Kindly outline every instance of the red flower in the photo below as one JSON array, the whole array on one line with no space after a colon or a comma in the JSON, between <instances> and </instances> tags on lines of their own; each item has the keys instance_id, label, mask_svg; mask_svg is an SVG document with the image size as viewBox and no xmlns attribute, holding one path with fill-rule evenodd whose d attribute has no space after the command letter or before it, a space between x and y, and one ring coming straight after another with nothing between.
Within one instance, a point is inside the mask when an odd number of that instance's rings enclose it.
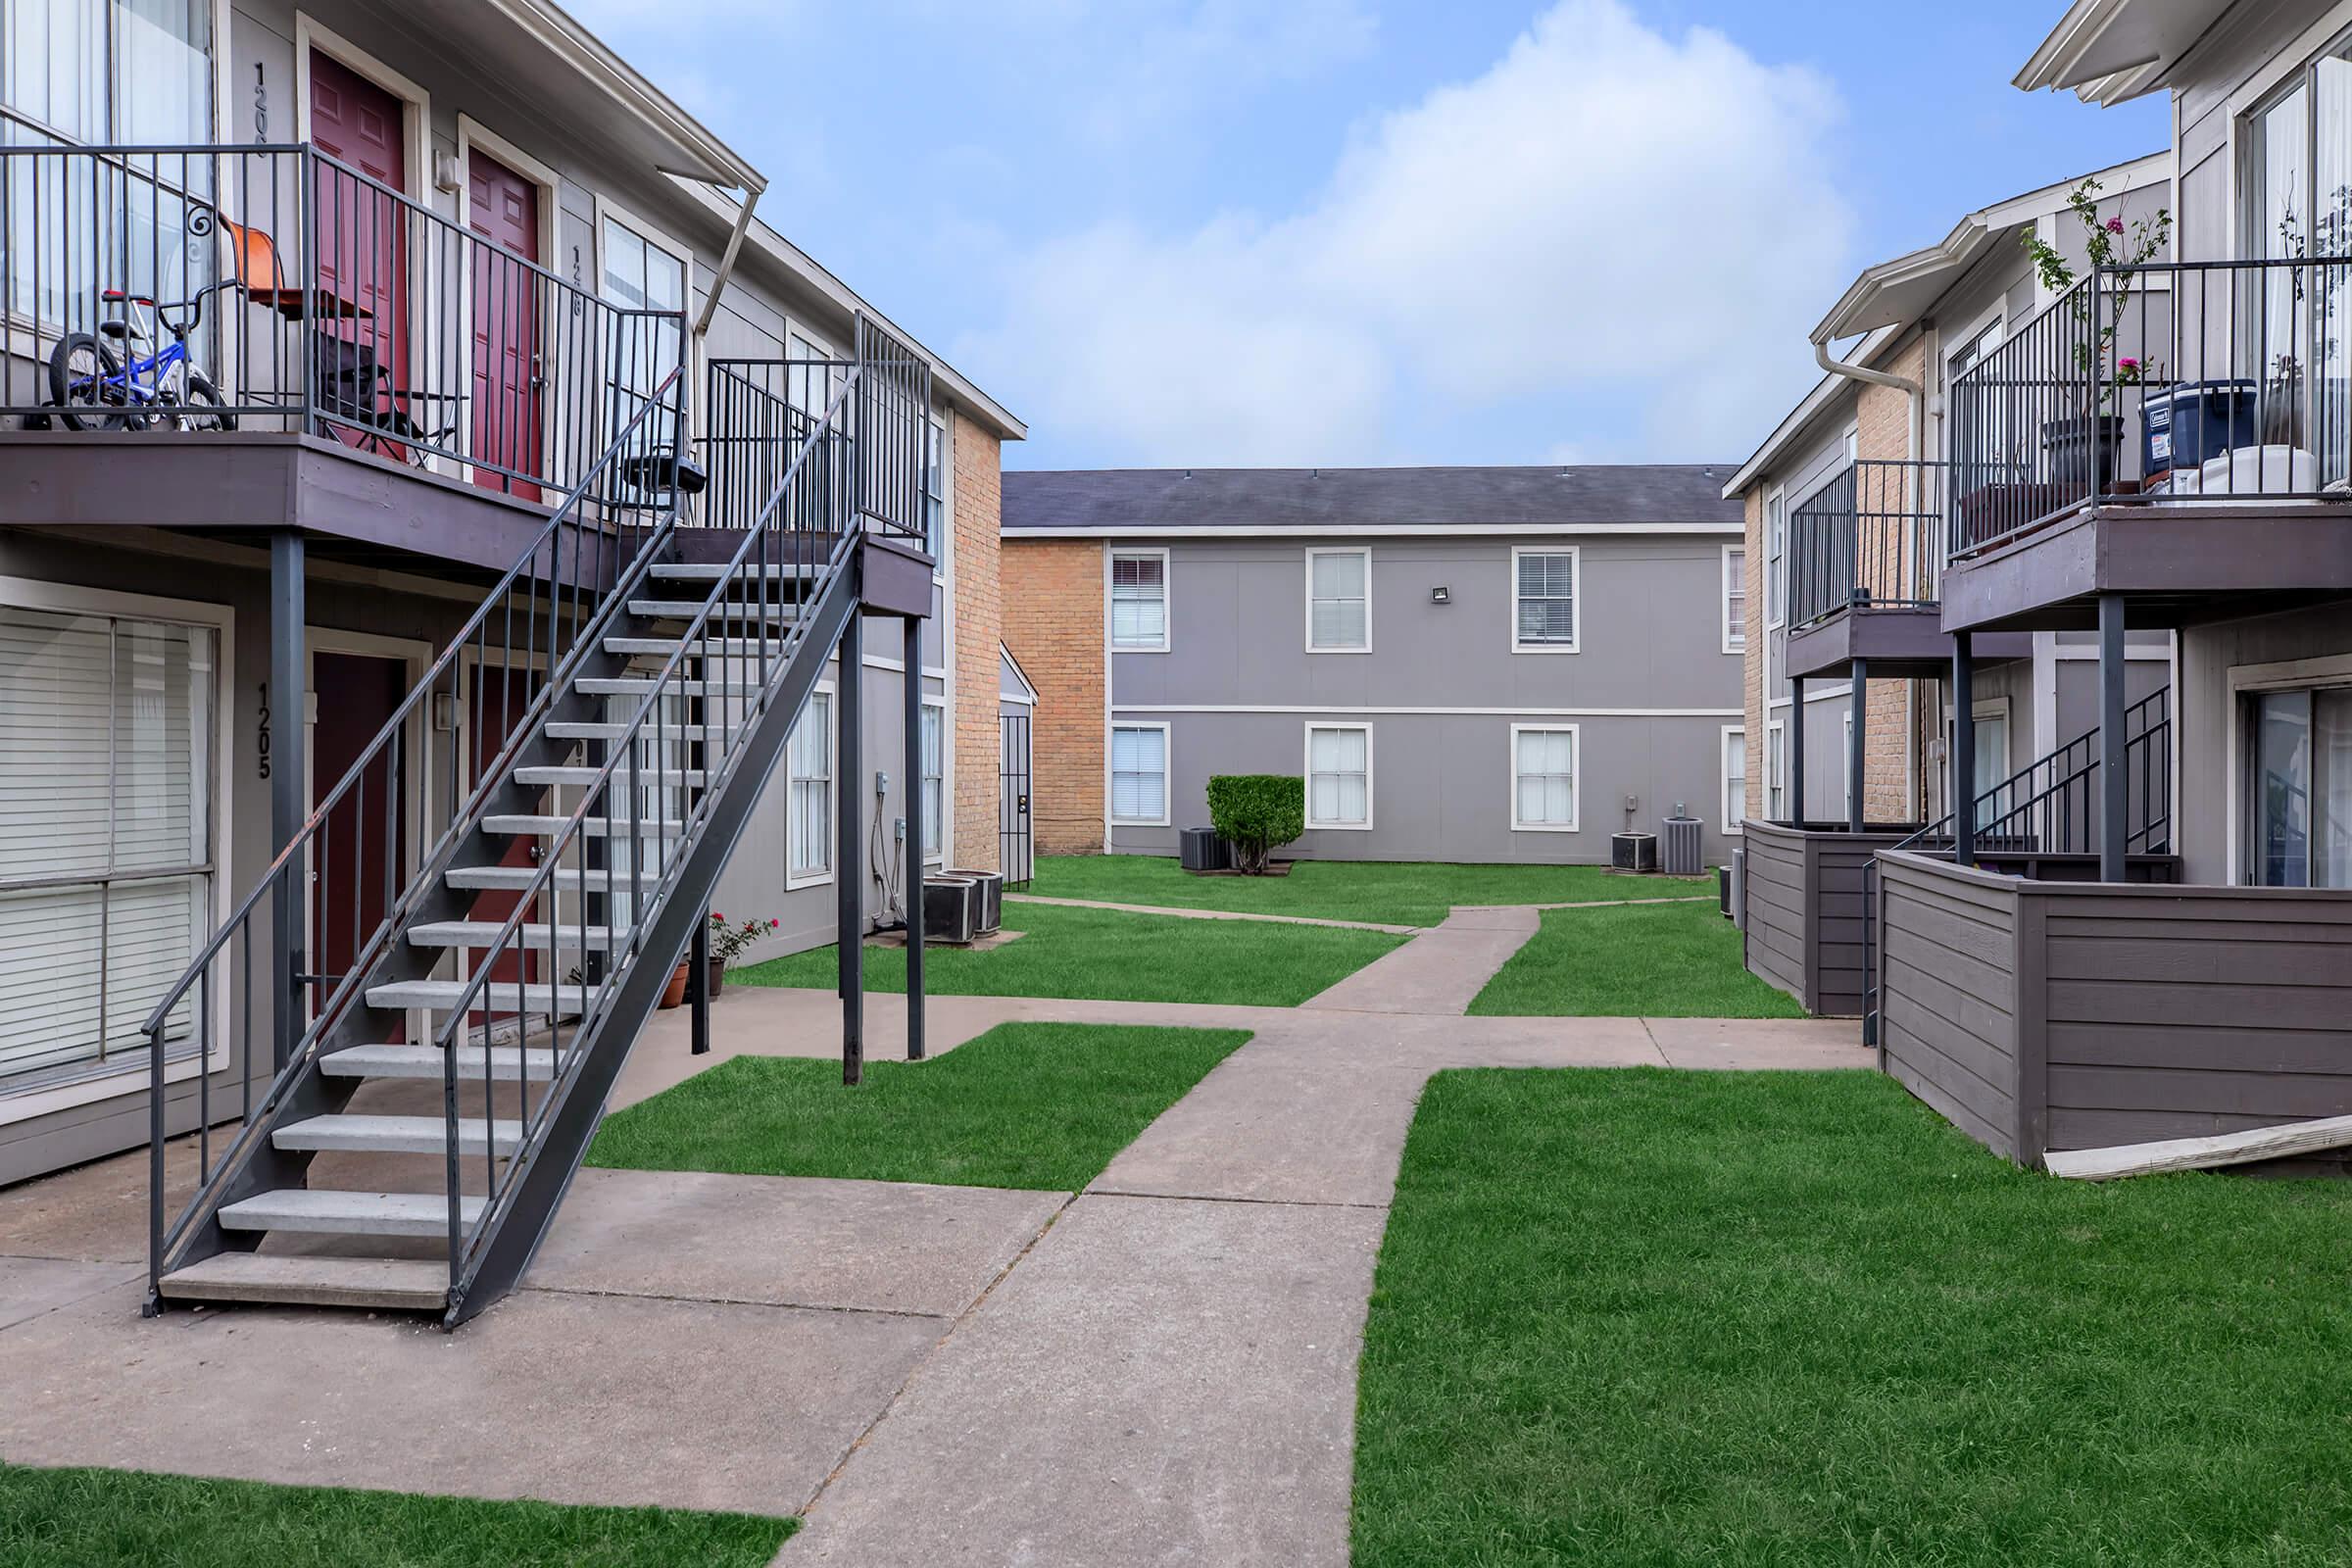
<instances>
[{"instance_id":1,"label":"red flower","mask_svg":"<svg viewBox=\"0 0 2352 1568\"><path fill-rule=\"evenodd\" d=\"M2120 235L2125 232L2125 223L2123 219L2119 216L2108 219L2105 227L2109 232Z\"/></svg>"}]
</instances>

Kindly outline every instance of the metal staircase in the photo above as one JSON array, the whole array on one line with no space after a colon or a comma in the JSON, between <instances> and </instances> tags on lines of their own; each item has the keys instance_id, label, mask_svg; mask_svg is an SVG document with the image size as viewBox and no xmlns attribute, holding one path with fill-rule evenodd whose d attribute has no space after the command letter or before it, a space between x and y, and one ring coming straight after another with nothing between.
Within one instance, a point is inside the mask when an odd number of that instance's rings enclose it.
<instances>
[{"instance_id":1,"label":"metal staircase","mask_svg":"<svg viewBox=\"0 0 2352 1568\"><path fill-rule=\"evenodd\" d=\"M710 527L682 526L683 368L660 382L472 615L147 1020L152 1054L150 1302L234 1299L433 1310L453 1328L509 1291L527 1265L577 1168L627 1053L704 919L710 894L832 652L856 624L866 559L882 534L920 543L929 370L912 353L861 318L856 359L803 367L829 398L815 416L747 384L711 398ZM174 1095L197 1102L194 1132L167 1139L167 1102ZM212 1062L263 1062L274 1071L241 1070L216 1097Z\"/></svg>"}]
</instances>

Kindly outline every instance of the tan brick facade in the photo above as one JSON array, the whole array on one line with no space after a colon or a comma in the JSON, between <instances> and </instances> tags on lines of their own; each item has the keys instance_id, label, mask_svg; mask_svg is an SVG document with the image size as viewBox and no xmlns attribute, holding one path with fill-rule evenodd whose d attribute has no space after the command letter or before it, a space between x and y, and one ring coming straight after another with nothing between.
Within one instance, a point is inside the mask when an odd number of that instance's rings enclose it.
<instances>
[{"instance_id":1,"label":"tan brick facade","mask_svg":"<svg viewBox=\"0 0 2352 1568\"><path fill-rule=\"evenodd\" d=\"M1001 735L1000 724L1000 645L1003 638L1003 602L1000 567L1001 532L1001 441L989 431L956 414L953 421L955 595L955 766L952 864L978 869L1000 869Z\"/></svg>"},{"instance_id":2,"label":"tan brick facade","mask_svg":"<svg viewBox=\"0 0 2352 1568\"><path fill-rule=\"evenodd\" d=\"M1033 830L1038 854L1099 853L1104 838L1105 655L1103 547L1096 540L1005 542L1003 552L1004 640L1038 693L1033 731Z\"/></svg>"}]
</instances>

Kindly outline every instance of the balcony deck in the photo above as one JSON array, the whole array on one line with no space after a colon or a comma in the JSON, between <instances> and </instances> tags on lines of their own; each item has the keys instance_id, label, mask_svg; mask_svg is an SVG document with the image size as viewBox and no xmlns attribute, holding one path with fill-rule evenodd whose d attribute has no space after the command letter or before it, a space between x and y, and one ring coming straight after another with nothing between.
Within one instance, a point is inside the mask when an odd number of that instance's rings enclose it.
<instances>
[{"instance_id":1,"label":"balcony deck","mask_svg":"<svg viewBox=\"0 0 2352 1568\"><path fill-rule=\"evenodd\" d=\"M1942 631L1993 632L2093 629L2099 595L2119 592L2129 600L2133 626L2168 629L2352 596L2352 495L2338 500L2110 500L2088 506L1948 562L1942 577Z\"/></svg>"},{"instance_id":2,"label":"balcony deck","mask_svg":"<svg viewBox=\"0 0 2352 1568\"><path fill-rule=\"evenodd\" d=\"M1875 606L1860 605L1841 609L1809 625L1789 632L1785 654L1786 672L1793 678L1812 679L1847 675L1856 660L1864 661L1872 678L1949 677L1953 646L1936 605ZM2030 634L2006 633L1977 639L1973 654L1980 664L2030 658L2033 650Z\"/></svg>"}]
</instances>

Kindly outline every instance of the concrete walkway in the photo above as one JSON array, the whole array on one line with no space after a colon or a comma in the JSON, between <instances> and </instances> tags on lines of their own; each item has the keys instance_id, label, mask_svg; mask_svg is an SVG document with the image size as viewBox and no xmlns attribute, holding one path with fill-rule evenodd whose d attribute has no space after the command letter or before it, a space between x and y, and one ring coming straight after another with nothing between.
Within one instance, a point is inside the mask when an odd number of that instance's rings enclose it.
<instances>
[{"instance_id":1,"label":"concrete walkway","mask_svg":"<svg viewBox=\"0 0 2352 1568\"><path fill-rule=\"evenodd\" d=\"M138 1154L0 1194L0 1456L39 1464L88 1463L485 1495L723 1507L808 1517L779 1562L895 1565L1343 1565L1347 1561L1355 1366L1374 1262L1413 1107L1430 1073L1454 1066L1868 1067L1854 1024L1811 1021L1466 1018L1458 1010L1534 926L1532 912L1462 911L1299 1009L981 998L933 999L932 1049L950 1051L1006 1020L1245 1026L1254 1033L1077 1195L697 1174L585 1171L523 1288L454 1338L410 1320L267 1309L135 1315L146 1200ZM741 989L718 1002L713 1054L689 1056L684 1012L661 1013L643 1034L613 1099L627 1104L734 1054L835 1054L839 1004L828 992ZM869 997L869 1055L897 1055L904 1001Z\"/></svg>"},{"instance_id":2,"label":"concrete walkway","mask_svg":"<svg viewBox=\"0 0 2352 1568\"><path fill-rule=\"evenodd\" d=\"M1376 931L1391 934L1410 934L1423 928L1410 925L1247 911L1144 905L1004 893L1004 902L1200 919L1280 923Z\"/></svg>"}]
</instances>

